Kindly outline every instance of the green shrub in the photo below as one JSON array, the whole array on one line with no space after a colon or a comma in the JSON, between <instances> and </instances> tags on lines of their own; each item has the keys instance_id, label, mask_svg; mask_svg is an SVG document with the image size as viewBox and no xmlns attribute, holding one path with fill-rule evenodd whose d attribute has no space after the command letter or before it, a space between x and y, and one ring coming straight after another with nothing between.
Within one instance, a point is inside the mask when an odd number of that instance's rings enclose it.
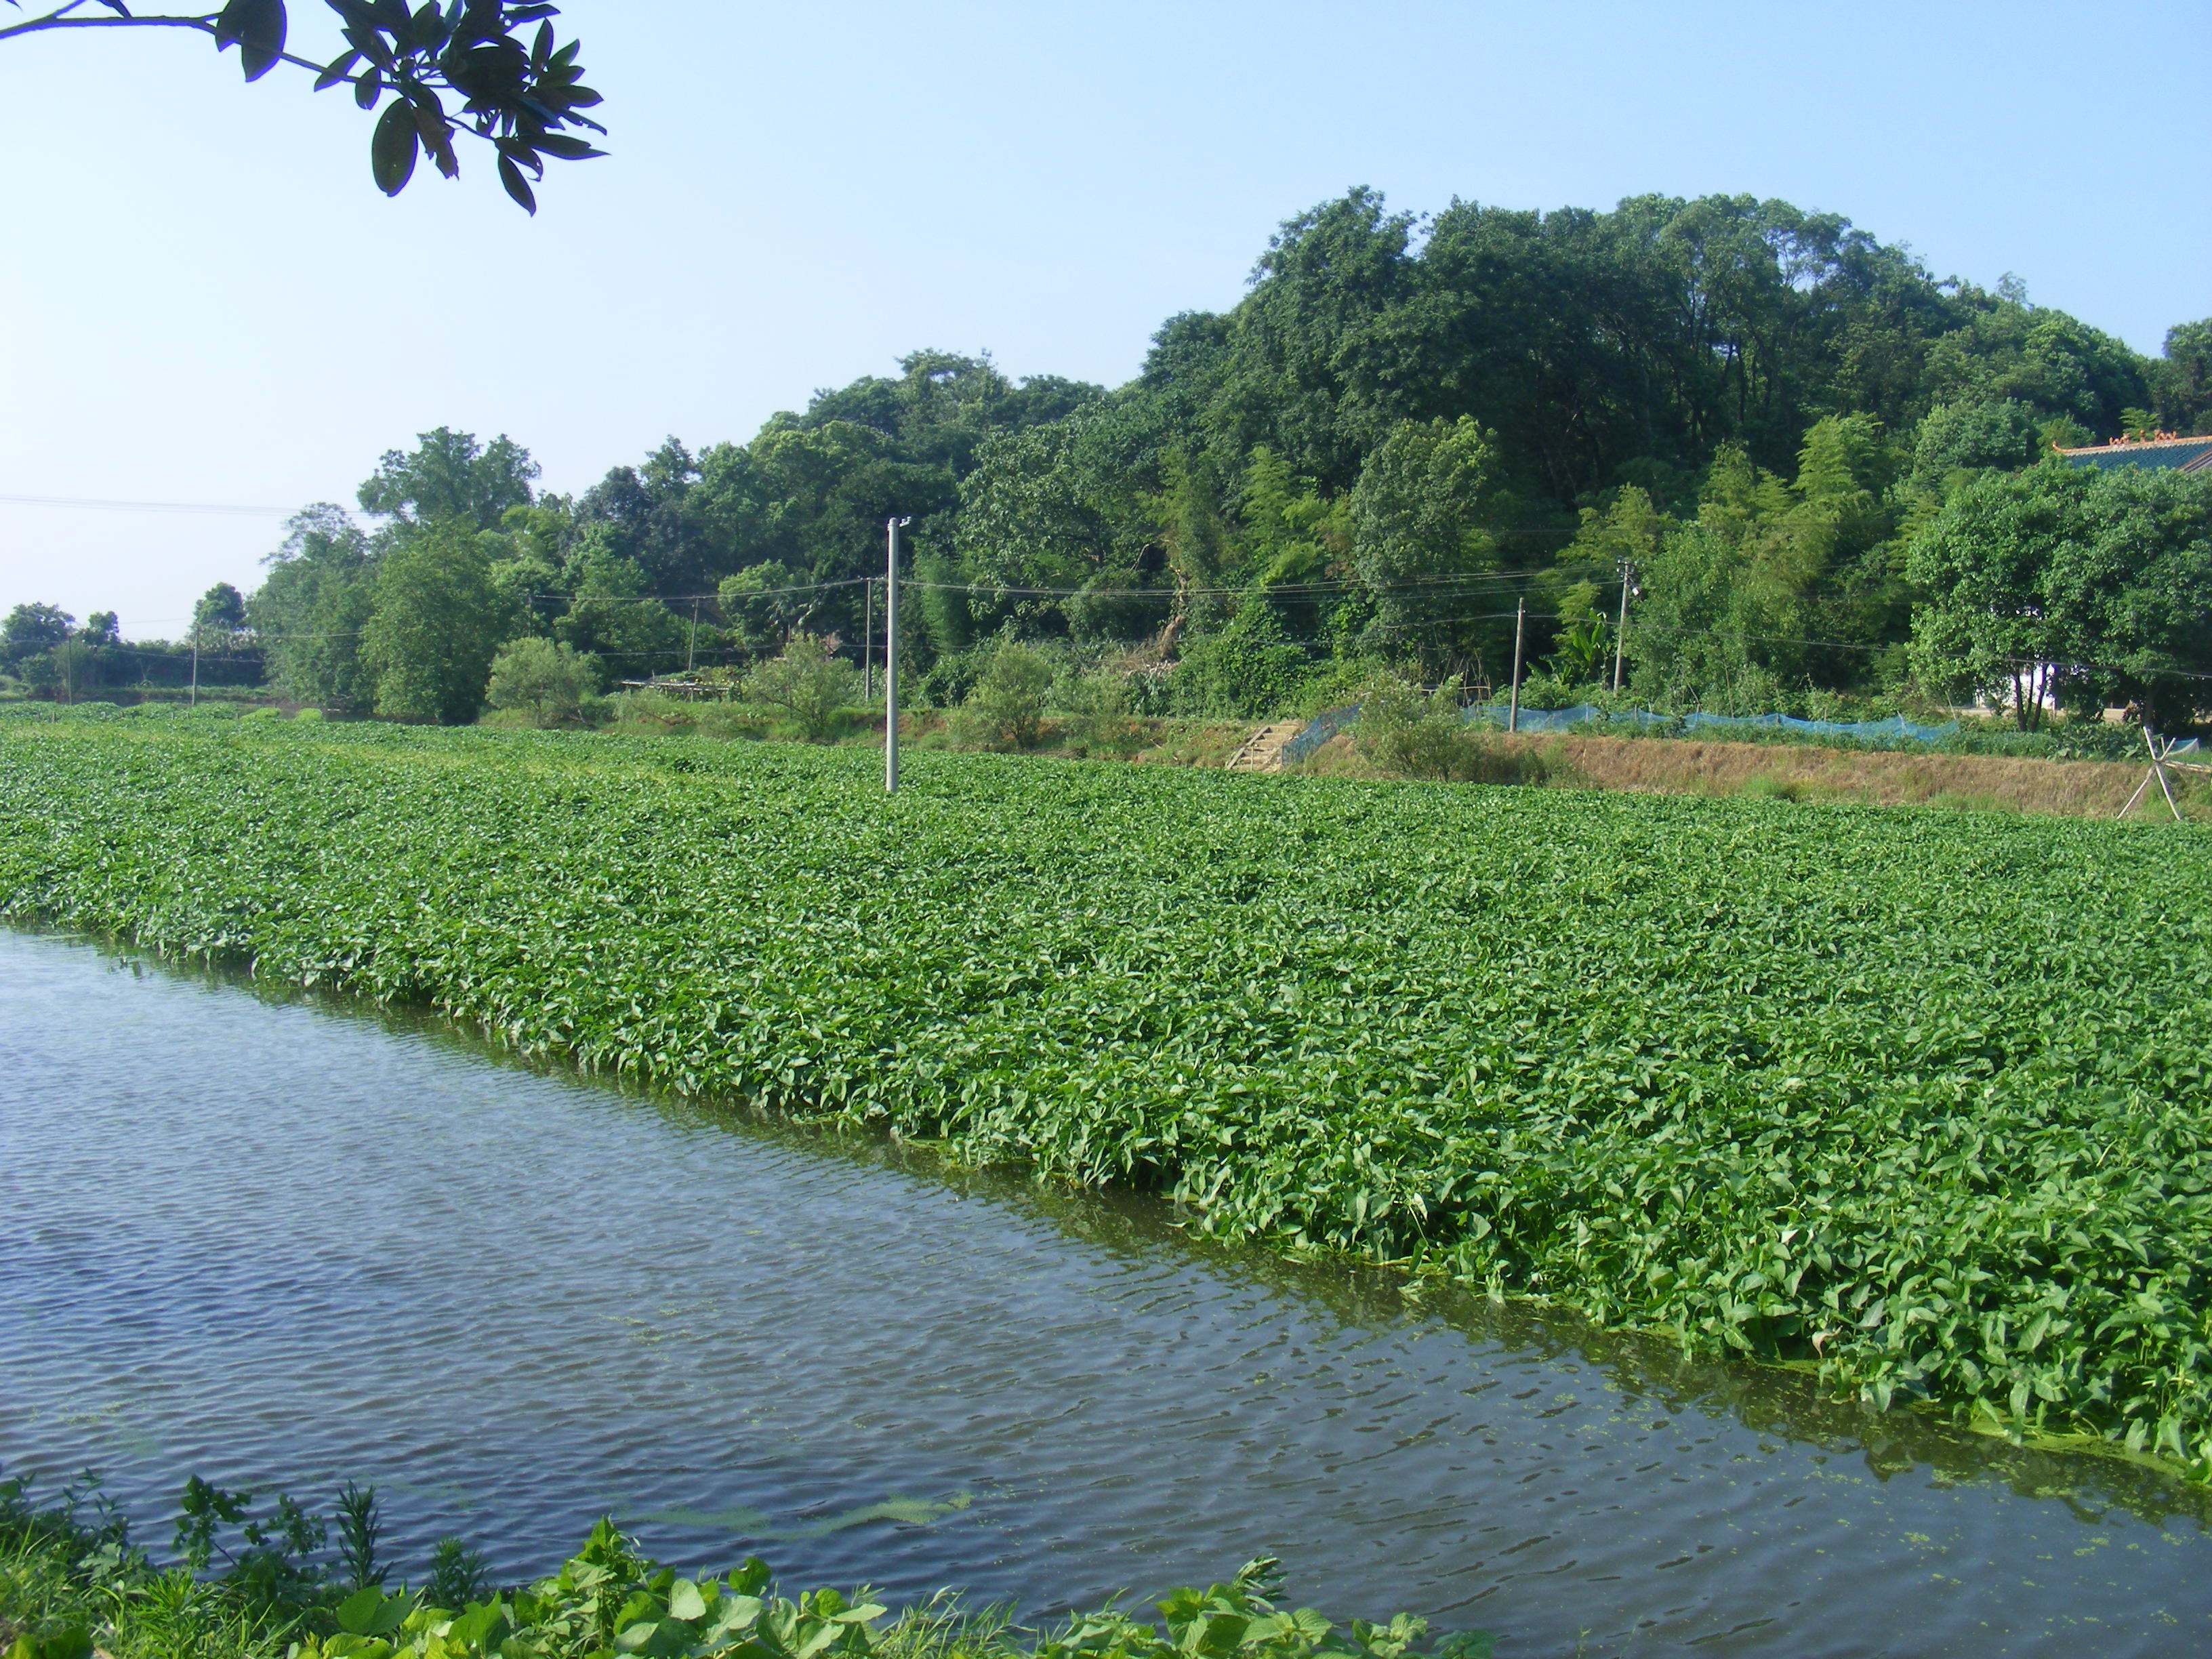
<instances>
[{"instance_id":1,"label":"green shrub","mask_svg":"<svg viewBox=\"0 0 2212 1659\"><path fill-rule=\"evenodd\" d=\"M1220 629L1188 640L1172 680L1172 694L1177 711L1194 715L1253 719L1283 712L1297 703L1310 658L1305 648L1290 639L1273 602L1257 594L1248 597Z\"/></svg>"},{"instance_id":2,"label":"green shrub","mask_svg":"<svg viewBox=\"0 0 2212 1659\"><path fill-rule=\"evenodd\" d=\"M1130 716L1131 694L1127 677L1099 668L1075 675L1065 684L1061 699L1069 714L1068 729L1070 738L1086 751L1119 752L1133 745L1136 737Z\"/></svg>"},{"instance_id":3,"label":"green shrub","mask_svg":"<svg viewBox=\"0 0 2212 1659\"><path fill-rule=\"evenodd\" d=\"M989 647L939 653L918 676L902 675L902 703L939 709L956 709L971 692L989 659Z\"/></svg>"},{"instance_id":4,"label":"green shrub","mask_svg":"<svg viewBox=\"0 0 2212 1659\"><path fill-rule=\"evenodd\" d=\"M721 740L759 740L769 736L771 720L762 709L740 702L719 700L702 702L692 707L692 728L702 735Z\"/></svg>"},{"instance_id":5,"label":"green shrub","mask_svg":"<svg viewBox=\"0 0 2212 1659\"><path fill-rule=\"evenodd\" d=\"M1024 749L1035 746L1041 737L1046 705L1054 677L1053 660L1042 650L1009 637L1000 641L992 652L984 670L953 717L955 740L969 746Z\"/></svg>"},{"instance_id":6,"label":"green shrub","mask_svg":"<svg viewBox=\"0 0 2212 1659\"><path fill-rule=\"evenodd\" d=\"M1551 754L1509 741L1487 726L1477 726L1462 717L1456 684L1448 684L1429 695L1401 678L1387 676L1370 680L1362 692L1360 713L1352 728L1353 748L1385 775L1434 781L1499 784L1540 784L1553 781L1559 767Z\"/></svg>"},{"instance_id":7,"label":"green shrub","mask_svg":"<svg viewBox=\"0 0 2212 1659\"><path fill-rule=\"evenodd\" d=\"M1328 659L1304 679L1294 708L1307 719L1325 711L1358 702L1364 687L1376 678L1390 674L1389 665L1376 659L1361 657L1338 657Z\"/></svg>"},{"instance_id":8,"label":"green shrub","mask_svg":"<svg viewBox=\"0 0 2212 1659\"><path fill-rule=\"evenodd\" d=\"M605 700L606 716L618 732L652 736L694 730L703 710L714 705L696 703L655 691L634 690L617 693Z\"/></svg>"},{"instance_id":9,"label":"green shrub","mask_svg":"<svg viewBox=\"0 0 2212 1659\"><path fill-rule=\"evenodd\" d=\"M803 633L793 635L781 656L757 664L746 677L743 689L747 702L788 719L808 741L823 742L835 735L840 714L859 700L861 674L852 663L831 653L819 636Z\"/></svg>"},{"instance_id":10,"label":"green shrub","mask_svg":"<svg viewBox=\"0 0 2212 1659\"><path fill-rule=\"evenodd\" d=\"M526 636L501 647L493 659L485 697L490 708L519 717L532 726L549 729L585 725L587 703L596 696L601 682L598 658L540 636Z\"/></svg>"}]
</instances>

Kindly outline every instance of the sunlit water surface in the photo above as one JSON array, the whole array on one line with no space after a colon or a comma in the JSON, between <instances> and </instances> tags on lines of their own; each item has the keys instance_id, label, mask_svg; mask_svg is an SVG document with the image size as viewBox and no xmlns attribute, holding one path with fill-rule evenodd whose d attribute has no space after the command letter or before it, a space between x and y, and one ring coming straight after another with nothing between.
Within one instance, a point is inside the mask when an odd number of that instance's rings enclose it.
<instances>
[{"instance_id":1,"label":"sunlit water surface","mask_svg":"<svg viewBox=\"0 0 2212 1659\"><path fill-rule=\"evenodd\" d=\"M2212 1643L2212 1549L2203 1495L2124 1464L2048 1455L1824 1401L1795 1377L1683 1364L1660 1347L1468 1297L1407 1298L1391 1277L1193 1246L1164 1212L902 1166L890 1149L796 1133L505 1064L451 1035L133 962L79 942L0 931L0 1463L53 1481L94 1465L150 1541L163 1543L185 1475L327 1499L345 1478L375 1483L403 1567L417 1570L434 1537L459 1532L514 1577L548 1569L608 1510L665 1558L708 1567L759 1552L791 1580L872 1583L902 1598L951 1585L1040 1611L1226 1573L1260 1553L1284 1557L1295 1598L1343 1613L1407 1609L1501 1633L1501 1653L2181 1654Z\"/></svg>"}]
</instances>

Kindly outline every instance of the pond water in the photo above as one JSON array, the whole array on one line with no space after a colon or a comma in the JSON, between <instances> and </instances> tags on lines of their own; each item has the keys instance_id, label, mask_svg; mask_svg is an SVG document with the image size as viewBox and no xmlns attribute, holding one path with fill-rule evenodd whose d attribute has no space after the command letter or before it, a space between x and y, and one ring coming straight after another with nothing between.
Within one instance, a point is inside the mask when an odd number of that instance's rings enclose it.
<instances>
[{"instance_id":1,"label":"pond water","mask_svg":"<svg viewBox=\"0 0 2212 1659\"><path fill-rule=\"evenodd\" d=\"M349 1478L376 1484L403 1570L457 1531L514 1577L556 1563L605 1509L672 1561L723 1567L754 1551L793 1582L869 1582L901 1598L951 1585L1039 1612L1225 1574L1255 1553L1284 1557L1293 1597L1342 1613L1407 1609L1501 1634L1500 1654L2176 1654L2212 1641L2212 1508L2199 1492L2111 1460L2053 1456L1826 1401L1795 1376L1683 1363L1663 1347L1472 1297L1407 1295L1391 1276L1194 1245L1162 1206L1043 1193L1021 1182L949 1176L881 1146L795 1133L512 1066L439 1029L254 992L64 939L0 930L0 1464L52 1484L88 1465L159 1544L186 1474L317 1499Z\"/></svg>"}]
</instances>

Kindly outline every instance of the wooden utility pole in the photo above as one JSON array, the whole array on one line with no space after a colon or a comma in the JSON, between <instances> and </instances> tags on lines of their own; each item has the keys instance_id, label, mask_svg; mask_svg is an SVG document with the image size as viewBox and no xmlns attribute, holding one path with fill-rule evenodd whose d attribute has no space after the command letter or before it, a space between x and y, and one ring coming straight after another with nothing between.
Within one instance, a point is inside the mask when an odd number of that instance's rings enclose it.
<instances>
[{"instance_id":1,"label":"wooden utility pole","mask_svg":"<svg viewBox=\"0 0 2212 1659\"><path fill-rule=\"evenodd\" d=\"M197 707L197 695L200 630L198 623L196 617L193 625L191 645L191 686L189 696L189 706Z\"/></svg>"},{"instance_id":2,"label":"wooden utility pole","mask_svg":"<svg viewBox=\"0 0 2212 1659\"><path fill-rule=\"evenodd\" d=\"M1511 733L1517 731L1518 685L1522 676L1522 648L1526 604L1524 597L1517 602L1513 664L1510 692L1508 732Z\"/></svg>"}]
</instances>

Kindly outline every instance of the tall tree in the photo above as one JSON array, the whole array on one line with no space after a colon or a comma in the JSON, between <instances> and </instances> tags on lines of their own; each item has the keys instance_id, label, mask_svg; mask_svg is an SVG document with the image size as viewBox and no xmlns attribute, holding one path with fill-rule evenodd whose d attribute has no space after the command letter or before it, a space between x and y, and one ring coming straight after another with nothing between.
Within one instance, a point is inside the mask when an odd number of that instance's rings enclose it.
<instances>
[{"instance_id":1,"label":"tall tree","mask_svg":"<svg viewBox=\"0 0 2212 1659\"><path fill-rule=\"evenodd\" d=\"M483 705L490 667L499 647L510 635L515 620L490 579L491 540L462 521L448 518L401 539L380 558L374 579L371 611L363 632L361 659L374 676L376 713L404 720L460 724L474 720Z\"/></svg>"},{"instance_id":2,"label":"tall tree","mask_svg":"<svg viewBox=\"0 0 2212 1659\"><path fill-rule=\"evenodd\" d=\"M1285 222L1260 260L1252 292L1231 317L1214 416L1233 463L1262 443L1329 489L1348 489L1358 475L1362 456L1417 409L1413 398L1420 379L1420 337L1406 325L1405 311L1418 298L1418 273L1410 249L1416 222L1412 215L1389 212L1380 194L1362 187Z\"/></svg>"},{"instance_id":3,"label":"tall tree","mask_svg":"<svg viewBox=\"0 0 2212 1659\"><path fill-rule=\"evenodd\" d=\"M2212 317L2174 326L2166 334L2162 356L2154 369L2154 386L2156 411L2162 427L2183 434L2212 434Z\"/></svg>"},{"instance_id":4,"label":"tall tree","mask_svg":"<svg viewBox=\"0 0 2212 1659\"><path fill-rule=\"evenodd\" d=\"M404 527L442 520L457 520L481 532L497 529L508 509L529 504L540 469L527 451L503 434L483 446L471 434L441 427L420 434L414 451L386 451L375 473L361 485L357 497L363 510Z\"/></svg>"},{"instance_id":5,"label":"tall tree","mask_svg":"<svg viewBox=\"0 0 2212 1659\"><path fill-rule=\"evenodd\" d=\"M2059 696L2081 712L2132 702L2157 726L2171 730L2212 710L2212 477L2130 467L2087 471L2070 531L2051 550L2045 589L2050 611L2063 623L2074 660L2060 664Z\"/></svg>"},{"instance_id":6,"label":"tall tree","mask_svg":"<svg viewBox=\"0 0 2212 1659\"><path fill-rule=\"evenodd\" d=\"M2036 463L2045 446L2033 408L2014 398L1940 404L1932 409L1919 426L1914 441L1911 470L1912 482L1924 490L1939 493L1962 476L1993 470L2011 471Z\"/></svg>"},{"instance_id":7,"label":"tall tree","mask_svg":"<svg viewBox=\"0 0 2212 1659\"><path fill-rule=\"evenodd\" d=\"M286 541L264 561L268 574L246 604L247 617L265 650L269 678L288 697L304 704L343 710L368 710L374 702L374 676L362 656L362 639L372 611L374 556L369 538L339 506L320 502L304 510L288 522Z\"/></svg>"},{"instance_id":8,"label":"tall tree","mask_svg":"<svg viewBox=\"0 0 2212 1659\"><path fill-rule=\"evenodd\" d=\"M1747 713L1805 687L1859 688L1872 678L1874 647L1901 635L1906 619L1891 490L1899 458L1871 416L1856 416L1817 421L1803 437L1794 482L1769 472L1732 447L1715 459L1692 520L1667 532L1656 555L1638 562L1644 592L1626 641L1639 692L1684 707L1715 698Z\"/></svg>"},{"instance_id":9,"label":"tall tree","mask_svg":"<svg viewBox=\"0 0 2212 1659\"><path fill-rule=\"evenodd\" d=\"M1351 565L1373 600L1369 640L1382 652L1447 672L1472 668L1474 658L1510 634L1473 579L1498 569L1501 547L1494 530L1501 516L1497 464L1491 440L1469 416L1456 422L1402 422L1369 456L1350 498Z\"/></svg>"},{"instance_id":10,"label":"tall tree","mask_svg":"<svg viewBox=\"0 0 2212 1659\"><path fill-rule=\"evenodd\" d=\"M246 623L246 608L244 598L234 586L228 582L218 582L210 586L196 603L191 623L195 638L224 638L245 629Z\"/></svg>"},{"instance_id":11,"label":"tall tree","mask_svg":"<svg viewBox=\"0 0 2212 1659\"><path fill-rule=\"evenodd\" d=\"M1969 687L2008 701L2024 726L2033 726L2053 700L2086 709L2131 701L2157 726L2181 725L2212 706L2212 478L2139 468L2077 469L2053 461L2021 473L1989 475L1966 486L1913 538L1911 572L1927 598L1915 616L1915 659L1932 683Z\"/></svg>"},{"instance_id":12,"label":"tall tree","mask_svg":"<svg viewBox=\"0 0 2212 1659\"><path fill-rule=\"evenodd\" d=\"M33 657L43 654L70 638L76 623L75 617L56 606L40 603L15 604L0 629L0 663L13 669Z\"/></svg>"}]
</instances>

